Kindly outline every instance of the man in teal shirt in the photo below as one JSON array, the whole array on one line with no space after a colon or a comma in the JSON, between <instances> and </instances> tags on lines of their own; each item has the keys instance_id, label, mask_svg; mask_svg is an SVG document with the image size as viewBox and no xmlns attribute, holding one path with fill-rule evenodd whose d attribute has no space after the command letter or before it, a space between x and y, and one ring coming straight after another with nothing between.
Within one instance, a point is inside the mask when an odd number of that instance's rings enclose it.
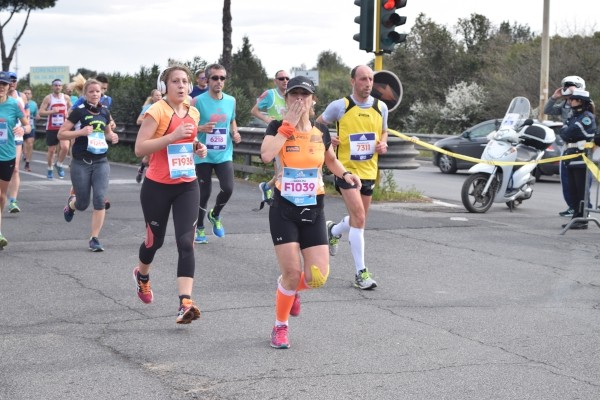
<instances>
[{"instance_id":1,"label":"man in teal shirt","mask_svg":"<svg viewBox=\"0 0 600 400\"><path fill-rule=\"evenodd\" d=\"M241 137L238 131L235 119L235 111L236 103L235 98L223 92L224 85L227 78L226 70L222 65L212 64L206 67L205 74L208 80L208 91L196 97L192 105L200 111L200 119L198 133L198 140L207 146L208 153L206 157L202 159L195 157L195 166L200 188L200 202L195 239L195 243L207 243L204 225L204 218L208 213L208 218L212 225L213 234L218 237L222 237L226 234L221 221L221 212L232 195L234 178L233 161L233 143L241 143ZM220 190L216 198L214 207L209 211L207 207L212 188L212 174L213 170L219 181Z\"/></svg>"}]
</instances>

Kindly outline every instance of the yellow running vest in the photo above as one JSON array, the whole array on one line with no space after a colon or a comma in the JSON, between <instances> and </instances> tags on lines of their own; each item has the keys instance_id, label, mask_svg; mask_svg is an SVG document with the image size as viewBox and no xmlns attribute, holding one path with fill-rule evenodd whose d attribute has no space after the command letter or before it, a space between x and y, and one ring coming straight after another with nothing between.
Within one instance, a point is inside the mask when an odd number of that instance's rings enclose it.
<instances>
[{"instance_id":1,"label":"yellow running vest","mask_svg":"<svg viewBox=\"0 0 600 400\"><path fill-rule=\"evenodd\" d=\"M337 157L347 169L362 179L373 180L377 179L378 161L378 155L375 151L375 146L381 139L383 124L383 120L379 106L379 101L375 98L372 107L365 109L358 107L348 96L345 98L346 112L336 124L338 135L340 142L336 150Z\"/></svg>"}]
</instances>

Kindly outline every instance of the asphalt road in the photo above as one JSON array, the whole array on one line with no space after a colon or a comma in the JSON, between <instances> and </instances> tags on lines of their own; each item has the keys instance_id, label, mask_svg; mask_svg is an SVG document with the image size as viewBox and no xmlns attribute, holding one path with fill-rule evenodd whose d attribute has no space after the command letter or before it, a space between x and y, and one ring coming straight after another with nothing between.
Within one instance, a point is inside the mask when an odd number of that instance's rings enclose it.
<instances>
[{"instance_id":1,"label":"asphalt road","mask_svg":"<svg viewBox=\"0 0 600 400\"><path fill-rule=\"evenodd\" d=\"M443 202L404 204L375 204L370 211L366 237L366 261L379 285L375 291L360 291L352 287L353 265L347 242L342 240L339 254L331 260L331 273L325 288L302 293L302 314L290 322L290 350L272 350L268 338L274 319L274 298L278 271L268 229L267 211L253 212L260 196L256 185L240 180L222 216L227 235L222 240L208 234L209 244L197 246L194 297L204 314L189 326L176 326L177 299L175 286L176 250L171 226L164 246L157 255L152 273L155 302L147 306L137 299L131 274L144 233L134 166L112 165L110 193L111 204L101 238L107 251L93 254L87 248L91 212L77 212L71 224L64 221L62 211L70 184L68 180L47 182L40 154L32 173L22 173L19 214L3 214L2 230L10 243L0 254L0 399L338 399L600 399L599 327L600 323L600 228L593 223L587 231L570 231L560 236L560 193L558 183L543 183L556 198L545 208L533 204L541 189L528 204L511 212L503 205L496 205L484 215L469 214L446 196ZM435 178L426 169L396 172L407 181L410 175L418 184L432 185ZM345 209L339 197L326 200L327 217L338 221Z\"/></svg>"}]
</instances>

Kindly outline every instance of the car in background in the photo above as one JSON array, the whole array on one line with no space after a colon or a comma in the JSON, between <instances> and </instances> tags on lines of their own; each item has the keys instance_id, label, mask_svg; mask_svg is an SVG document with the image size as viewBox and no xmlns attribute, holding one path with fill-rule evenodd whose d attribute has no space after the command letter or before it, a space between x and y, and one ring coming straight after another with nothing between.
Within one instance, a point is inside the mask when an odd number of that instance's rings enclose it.
<instances>
[{"instance_id":1,"label":"car in background","mask_svg":"<svg viewBox=\"0 0 600 400\"><path fill-rule=\"evenodd\" d=\"M434 143L435 146L450 152L467 156L479 159L488 141L487 136L499 127L502 119L495 119L482 122L470 128L458 135L451 136L440 140ZM455 174L457 170L468 169L475 164L473 162L455 158L439 152L434 152L433 157L433 164L439 168L442 173L449 174Z\"/></svg>"},{"instance_id":2,"label":"car in background","mask_svg":"<svg viewBox=\"0 0 600 400\"><path fill-rule=\"evenodd\" d=\"M484 149L488 141L487 136L501 125L502 119L494 119L482 122L468 129L459 135L452 136L439 140L434 143L435 146L450 152L480 159ZM432 161L434 165L438 167L442 173L449 174L453 174L460 170L469 169L474 163L460 159L438 152L434 152ZM543 158L551 158L560 156L562 148L564 144L559 135L559 131L563 124L561 122L547 121L542 122L552 129L555 133L556 138L554 143L546 149ZM538 181L542 175L552 176L559 173L559 161L539 164L533 172Z\"/></svg>"},{"instance_id":3,"label":"car in background","mask_svg":"<svg viewBox=\"0 0 600 400\"><path fill-rule=\"evenodd\" d=\"M543 121L543 123L554 131L556 137L554 143L547 148L542 159L552 158L561 156L564 146L564 142L559 134L563 124L562 122L550 121ZM556 161L549 163L540 163L532 173L535 176L536 180L540 180L542 176L547 176L558 175L560 172L560 161Z\"/></svg>"}]
</instances>

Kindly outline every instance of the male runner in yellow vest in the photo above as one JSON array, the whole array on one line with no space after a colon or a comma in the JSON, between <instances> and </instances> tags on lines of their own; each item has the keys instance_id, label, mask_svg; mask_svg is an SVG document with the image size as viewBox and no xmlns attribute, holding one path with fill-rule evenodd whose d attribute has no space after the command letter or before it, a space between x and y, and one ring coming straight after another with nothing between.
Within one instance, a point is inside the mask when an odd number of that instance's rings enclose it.
<instances>
[{"instance_id":1,"label":"male runner in yellow vest","mask_svg":"<svg viewBox=\"0 0 600 400\"><path fill-rule=\"evenodd\" d=\"M332 136L332 144L337 146L336 155L346 169L361 178L362 186L359 190L335 176L335 189L342 194L349 215L345 216L339 223L327 222L330 252L332 256L336 255L339 240L343 233L347 233L356 269L354 286L363 290L373 289L378 286L365 265L364 256L364 229L378 170L378 155L387 153L387 125L388 109L385 103L379 101L370 95L372 89L374 72L368 66L360 65L351 70L352 95L336 100L329 104L317 121L327 124L336 122L338 137Z\"/></svg>"}]
</instances>

